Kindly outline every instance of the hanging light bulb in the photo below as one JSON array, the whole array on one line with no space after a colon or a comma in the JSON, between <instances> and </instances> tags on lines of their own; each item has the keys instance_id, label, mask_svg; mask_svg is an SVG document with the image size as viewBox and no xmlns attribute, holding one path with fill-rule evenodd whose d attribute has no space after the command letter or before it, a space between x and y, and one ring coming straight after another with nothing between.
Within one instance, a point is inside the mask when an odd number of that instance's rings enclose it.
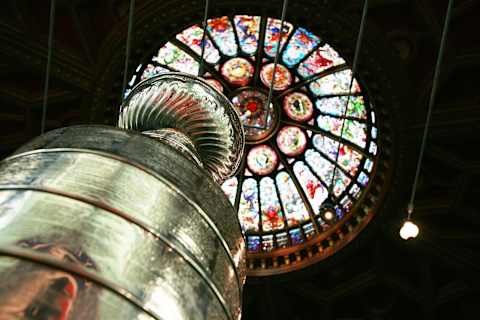
<instances>
[{"instance_id":1,"label":"hanging light bulb","mask_svg":"<svg viewBox=\"0 0 480 320\"><path fill-rule=\"evenodd\" d=\"M336 212L333 201L332 201L329 196L324 202L321 207L320 210L322 218L324 221L330 224L336 221Z\"/></svg>"},{"instance_id":2,"label":"hanging light bulb","mask_svg":"<svg viewBox=\"0 0 480 320\"><path fill-rule=\"evenodd\" d=\"M405 240L409 240L408 239L417 237L419 230L418 226L411 221L410 220L406 220L401 228L399 233L401 238Z\"/></svg>"}]
</instances>

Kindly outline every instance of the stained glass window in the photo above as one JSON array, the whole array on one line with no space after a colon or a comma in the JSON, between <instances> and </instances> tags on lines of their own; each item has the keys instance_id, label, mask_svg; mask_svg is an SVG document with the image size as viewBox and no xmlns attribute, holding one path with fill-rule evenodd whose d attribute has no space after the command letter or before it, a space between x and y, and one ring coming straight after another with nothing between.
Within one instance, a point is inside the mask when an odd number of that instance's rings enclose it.
<instances>
[{"instance_id":1,"label":"stained glass window","mask_svg":"<svg viewBox=\"0 0 480 320\"><path fill-rule=\"evenodd\" d=\"M229 98L239 114L245 130L246 138L245 160L239 174L223 183L222 188L230 202L234 206L247 241L247 249L251 252L269 252L302 243L332 227L322 219L321 211L326 201L333 202L339 220L348 215L369 184L379 150L378 138L379 132L374 111L360 81L353 79L351 70L339 53L325 39L302 27L285 22L282 31L280 20L258 16L236 15L209 19L205 38L202 29L197 23L181 31L168 42L162 45L152 59L140 65L129 83L126 94L140 81L170 70L198 75L204 38L204 64L202 78ZM273 95L271 104L267 106L268 92L273 80ZM277 69L273 70L276 51L280 49Z\"/></svg>"}]
</instances>

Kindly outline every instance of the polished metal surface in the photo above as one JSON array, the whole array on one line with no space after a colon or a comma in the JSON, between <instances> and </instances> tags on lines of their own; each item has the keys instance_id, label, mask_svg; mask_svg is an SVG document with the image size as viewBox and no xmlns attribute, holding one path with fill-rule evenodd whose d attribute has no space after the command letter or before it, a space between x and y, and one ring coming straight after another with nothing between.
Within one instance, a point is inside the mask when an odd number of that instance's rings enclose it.
<instances>
[{"instance_id":1,"label":"polished metal surface","mask_svg":"<svg viewBox=\"0 0 480 320\"><path fill-rule=\"evenodd\" d=\"M187 74L173 73L164 73L141 82L134 88L122 105L118 123L119 127L140 132L168 128L178 130L191 139L205 167L212 175L217 182L222 182L234 174L239 167L243 152L245 140L243 128L238 115L228 99L202 79Z\"/></svg>"},{"instance_id":2,"label":"polished metal surface","mask_svg":"<svg viewBox=\"0 0 480 320\"><path fill-rule=\"evenodd\" d=\"M82 280L106 287L111 283L116 284L109 294L119 296L124 303L134 304L134 311L138 306L160 319L235 319L241 312L241 288L245 278L243 238L233 210L220 189L207 173L188 158L171 147L136 133L103 126L81 126L61 129L38 138L15 155L0 162L0 250L12 249L37 253L34 261L17 254L18 264L10 273L27 263L34 269L48 267L47 258L60 260L64 268L69 271L72 265L79 266L104 282L98 283L89 278ZM146 148L157 155L156 160L138 162ZM48 288L43 291L47 295L53 295ZM58 297L47 301L64 301ZM36 306L49 309L55 306ZM97 143L100 135L104 143ZM48 279L38 280L50 283Z\"/></svg>"},{"instance_id":3,"label":"polished metal surface","mask_svg":"<svg viewBox=\"0 0 480 320\"><path fill-rule=\"evenodd\" d=\"M211 150L205 145L199 149L199 138L193 129L187 134L175 128L144 128L142 133L104 126L78 126L55 130L37 138L0 163L0 319L50 319L63 320L98 319L221 319L232 320L241 318L242 289L245 278L244 240L234 210L216 182L236 166L234 156L216 157L227 165L214 167L214 151L222 142L224 147L243 146L243 135L224 136L227 140L215 141ZM218 109L225 113L231 106ZM212 178L212 167L217 175Z\"/></svg>"}]
</instances>

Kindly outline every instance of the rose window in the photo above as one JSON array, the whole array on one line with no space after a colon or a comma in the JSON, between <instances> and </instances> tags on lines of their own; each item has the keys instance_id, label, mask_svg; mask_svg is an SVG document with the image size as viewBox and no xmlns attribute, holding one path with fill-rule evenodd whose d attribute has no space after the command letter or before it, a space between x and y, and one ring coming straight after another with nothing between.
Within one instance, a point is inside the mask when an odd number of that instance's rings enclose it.
<instances>
[{"instance_id":1,"label":"rose window","mask_svg":"<svg viewBox=\"0 0 480 320\"><path fill-rule=\"evenodd\" d=\"M285 22L282 31L280 20L255 16L237 15L209 19L202 62L202 29L199 24L189 26L162 45L150 60L138 66L126 93L140 81L166 71L178 71L202 76L208 83L228 97L235 107L244 126L247 145L244 160L238 173L221 186L238 213L238 219L246 239L249 268L263 275L262 270L280 270L276 273L292 270L290 266L298 261L321 260L338 240L356 232L355 213L375 171L378 145L376 115L361 80L354 80L350 91L352 73L349 65L336 50L321 37L304 28ZM267 106L270 84L274 80L271 103ZM280 50L276 71L273 79L276 50ZM281 35L280 48L276 45Z\"/></svg>"}]
</instances>

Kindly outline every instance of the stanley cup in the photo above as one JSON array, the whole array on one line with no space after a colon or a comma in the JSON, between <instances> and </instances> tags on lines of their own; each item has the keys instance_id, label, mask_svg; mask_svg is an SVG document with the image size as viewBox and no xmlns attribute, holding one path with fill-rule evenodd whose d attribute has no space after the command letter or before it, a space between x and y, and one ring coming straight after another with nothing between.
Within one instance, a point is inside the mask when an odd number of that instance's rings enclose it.
<instances>
[{"instance_id":1,"label":"stanley cup","mask_svg":"<svg viewBox=\"0 0 480 320\"><path fill-rule=\"evenodd\" d=\"M244 147L244 133L238 116L228 99L201 79L180 73L166 73L140 83L130 94L122 105L117 127L89 125L61 128L34 139L0 163L0 319L41 319L70 320L105 319L167 320L176 319L240 319L242 288L245 279L244 241L234 210L218 185L234 174L239 167Z\"/></svg>"}]
</instances>

